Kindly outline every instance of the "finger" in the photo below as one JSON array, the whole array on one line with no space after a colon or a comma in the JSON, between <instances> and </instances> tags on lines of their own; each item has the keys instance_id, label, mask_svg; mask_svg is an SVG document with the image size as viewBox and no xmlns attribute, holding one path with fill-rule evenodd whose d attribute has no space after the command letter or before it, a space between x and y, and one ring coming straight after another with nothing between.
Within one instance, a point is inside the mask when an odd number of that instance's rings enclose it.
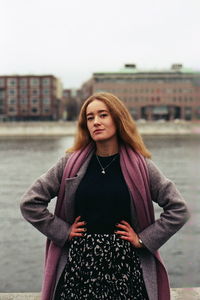
<instances>
[{"instance_id":1,"label":"finger","mask_svg":"<svg viewBox=\"0 0 200 300\"><path fill-rule=\"evenodd\" d=\"M130 234L128 232L120 231L115 231L116 235L117 234L128 236Z\"/></svg>"},{"instance_id":2,"label":"finger","mask_svg":"<svg viewBox=\"0 0 200 300\"><path fill-rule=\"evenodd\" d=\"M80 221L82 222L77 222L76 225L78 227L86 225L86 222L84 221Z\"/></svg>"},{"instance_id":3,"label":"finger","mask_svg":"<svg viewBox=\"0 0 200 300\"><path fill-rule=\"evenodd\" d=\"M125 236L120 236L121 239L126 240L130 242L131 242L131 239L129 237Z\"/></svg>"},{"instance_id":4,"label":"finger","mask_svg":"<svg viewBox=\"0 0 200 300\"><path fill-rule=\"evenodd\" d=\"M85 228L76 228L75 232L84 232L88 230Z\"/></svg>"},{"instance_id":5,"label":"finger","mask_svg":"<svg viewBox=\"0 0 200 300\"><path fill-rule=\"evenodd\" d=\"M79 237L85 235L82 233L74 233L70 236L72 237L79 236Z\"/></svg>"},{"instance_id":6,"label":"finger","mask_svg":"<svg viewBox=\"0 0 200 300\"><path fill-rule=\"evenodd\" d=\"M78 223L74 224L74 230L75 230L79 228L84 228L81 226L85 226L85 224L81 224Z\"/></svg>"},{"instance_id":7,"label":"finger","mask_svg":"<svg viewBox=\"0 0 200 300\"><path fill-rule=\"evenodd\" d=\"M129 223L123 220L119 223L121 223L124 224L129 227L131 227Z\"/></svg>"},{"instance_id":8,"label":"finger","mask_svg":"<svg viewBox=\"0 0 200 300\"><path fill-rule=\"evenodd\" d=\"M119 223L115 225L117 226L115 227L118 227L126 230L126 231L130 228L125 225L123 225Z\"/></svg>"},{"instance_id":9,"label":"finger","mask_svg":"<svg viewBox=\"0 0 200 300\"><path fill-rule=\"evenodd\" d=\"M80 220L81 216L78 216L75 220L74 224L75 223L76 223Z\"/></svg>"}]
</instances>

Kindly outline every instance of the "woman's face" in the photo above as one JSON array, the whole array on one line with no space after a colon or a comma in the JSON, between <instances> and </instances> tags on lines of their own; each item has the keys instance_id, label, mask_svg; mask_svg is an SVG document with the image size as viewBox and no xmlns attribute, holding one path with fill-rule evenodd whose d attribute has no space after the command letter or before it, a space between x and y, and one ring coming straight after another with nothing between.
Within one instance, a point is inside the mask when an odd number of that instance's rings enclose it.
<instances>
[{"instance_id":1,"label":"woman's face","mask_svg":"<svg viewBox=\"0 0 200 300\"><path fill-rule=\"evenodd\" d=\"M87 127L89 131L91 138L96 142L111 141L116 139L116 126L111 115L107 106L105 103L99 100L93 100L87 107L86 111Z\"/></svg>"}]
</instances>

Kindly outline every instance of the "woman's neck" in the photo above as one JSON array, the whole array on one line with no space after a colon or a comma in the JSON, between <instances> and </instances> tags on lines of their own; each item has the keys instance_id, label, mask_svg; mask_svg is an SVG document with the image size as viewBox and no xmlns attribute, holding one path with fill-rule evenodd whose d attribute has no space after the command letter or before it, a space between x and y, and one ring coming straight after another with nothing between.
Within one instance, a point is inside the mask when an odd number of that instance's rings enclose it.
<instances>
[{"instance_id":1,"label":"woman's neck","mask_svg":"<svg viewBox=\"0 0 200 300\"><path fill-rule=\"evenodd\" d=\"M100 156L110 156L115 154L118 153L119 150L118 143L111 143L113 144L107 143L96 143L96 154Z\"/></svg>"}]
</instances>

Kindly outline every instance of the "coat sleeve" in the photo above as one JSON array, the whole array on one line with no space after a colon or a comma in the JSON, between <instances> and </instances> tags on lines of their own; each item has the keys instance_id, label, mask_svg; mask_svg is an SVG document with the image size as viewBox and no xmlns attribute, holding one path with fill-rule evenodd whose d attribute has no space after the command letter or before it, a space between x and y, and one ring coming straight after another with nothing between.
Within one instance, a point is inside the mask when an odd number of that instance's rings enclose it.
<instances>
[{"instance_id":1,"label":"coat sleeve","mask_svg":"<svg viewBox=\"0 0 200 300\"><path fill-rule=\"evenodd\" d=\"M147 159L147 165L149 173L150 181L150 188L152 200L158 204L164 210L161 214L159 219L138 234L145 246L153 253L157 250L174 234L184 225L189 218L189 212L184 199L183 198L173 182L164 176L155 164L149 159Z\"/></svg>"},{"instance_id":2,"label":"coat sleeve","mask_svg":"<svg viewBox=\"0 0 200 300\"><path fill-rule=\"evenodd\" d=\"M61 219L55 215L49 212L48 205L51 199L58 195L64 168L67 161L67 156L63 157L52 167L44 174L39 177L30 187L25 193L22 198L20 205L20 207L23 217L35 227L48 238L60 247L63 247L68 237L69 233L69 229L71 225Z\"/></svg>"}]
</instances>

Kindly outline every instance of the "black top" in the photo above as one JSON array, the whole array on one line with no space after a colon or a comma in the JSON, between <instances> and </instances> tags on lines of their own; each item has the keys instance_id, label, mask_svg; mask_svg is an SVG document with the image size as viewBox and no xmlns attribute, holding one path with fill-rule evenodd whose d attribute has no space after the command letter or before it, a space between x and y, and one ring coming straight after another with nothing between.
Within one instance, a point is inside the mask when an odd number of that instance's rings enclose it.
<instances>
[{"instance_id":1,"label":"black top","mask_svg":"<svg viewBox=\"0 0 200 300\"><path fill-rule=\"evenodd\" d=\"M103 167L106 167L112 160L112 162L105 170L105 174L102 174L102 170L95 154L92 157L87 169L86 173L78 187L75 197L75 211L76 217L80 215L82 220L87 222L86 228L88 233L113 233L116 229L115 224L122 220L125 220L130 223L130 195L121 170L119 154L106 157L102 157L98 156L100 162Z\"/></svg>"}]
</instances>

